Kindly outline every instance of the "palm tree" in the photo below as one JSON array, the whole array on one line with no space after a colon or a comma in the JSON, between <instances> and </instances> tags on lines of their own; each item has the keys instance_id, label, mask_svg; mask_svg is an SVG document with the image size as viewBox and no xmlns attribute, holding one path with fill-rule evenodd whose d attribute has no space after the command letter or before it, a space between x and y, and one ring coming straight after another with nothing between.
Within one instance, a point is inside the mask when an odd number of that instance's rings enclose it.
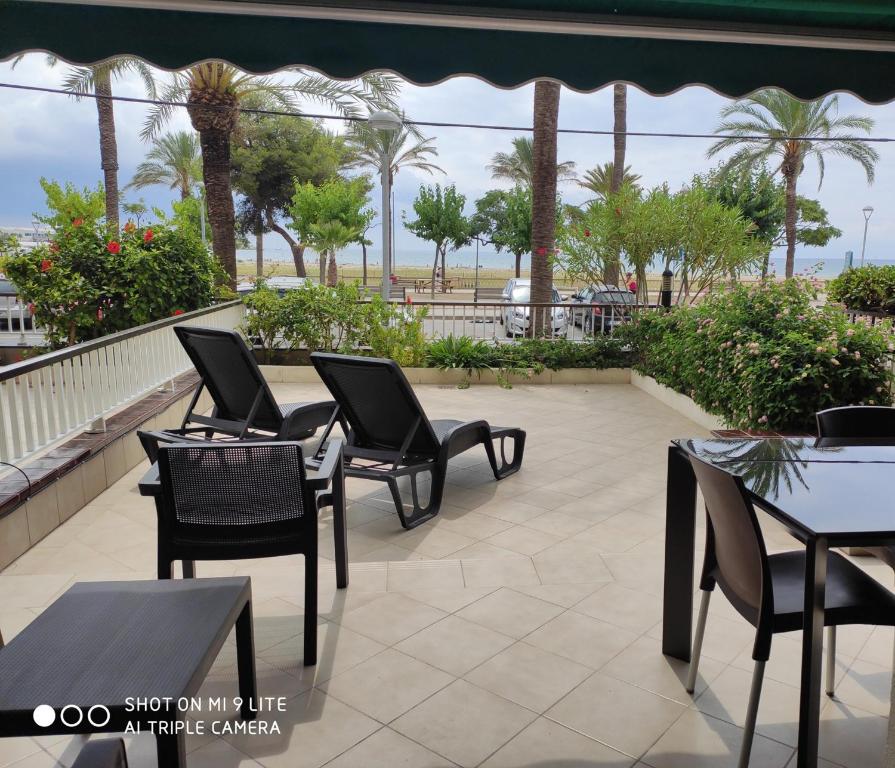
<instances>
[{"instance_id":1,"label":"palm tree","mask_svg":"<svg viewBox=\"0 0 895 768\"><path fill-rule=\"evenodd\" d=\"M321 102L349 117L359 116L359 106L396 109L395 98L400 88L399 79L389 75L367 75L352 83L334 81L310 71L293 68L294 79L290 82L245 73L226 63L206 62L174 74L170 83L162 91L162 102L150 114L142 132L145 139L154 137L173 112L172 102L185 101L193 127L199 133L209 219L211 224L214 253L229 276L231 287L235 287L236 276L235 216L231 182L230 143L242 103L247 97L265 95L280 108L298 114L299 101L306 100Z\"/></svg>"},{"instance_id":2,"label":"palm tree","mask_svg":"<svg viewBox=\"0 0 895 768\"><path fill-rule=\"evenodd\" d=\"M178 131L156 138L144 161L138 166L132 180L125 188L141 188L154 185L166 185L171 189L179 190L181 201L192 195L193 188L202 180L202 162L198 136L193 131Z\"/></svg>"},{"instance_id":3,"label":"palm tree","mask_svg":"<svg viewBox=\"0 0 895 768\"><path fill-rule=\"evenodd\" d=\"M535 84L533 116L533 132L531 174L532 203L531 262L531 302L549 303L552 297L552 260L555 244L556 206L556 194L557 182L561 167L557 165L557 128L561 87L558 83L539 79ZM539 312L532 312L531 333L536 335L542 331L544 316Z\"/></svg>"},{"instance_id":4,"label":"palm tree","mask_svg":"<svg viewBox=\"0 0 895 768\"><path fill-rule=\"evenodd\" d=\"M355 154L346 167L365 167L370 168L381 174L384 156L389 164L389 183L393 184L395 176L402 167L412 167L432 175L446 172L430 160L438 154L434 144L434 138L423 138L413 133L403 123L400 130L392 132L372 129L367 122L353 124L348 136L348 143Z\"/></svg>"},{"instance_id":5,"label":"palm tree","mask_svg":"<svg viewBox=\"0 0 895 768\"><path fill-rule=\"evenodd\" d=\"M816 160L820 173L819 188L823 180L825 166L824 153L841 156L861 163L869 184L873 182L878 154L867 142L853 137L856 131L870 133L874 125L872 118L853 115L838 116L838 96L831 96L811 102L802 102L777 89L766 89L727 105L721 112L722 122L714 132L728 134L708 150L709 158L729 148L737 149L722 167L723 171L738 169L753 169L775 157L780 160L777 168L784 178L786 206L785 229L787 246L786 277L793 277L797 235L797 180L804 169L806 160L812 157Z\"/></svg>"},{"instance_id":6,"label":"palm tree","mask_svg":"<svg viewBox=\"0 0 895 768\"><path fill-rule=\"evenodd\" d=\"M118 56L102 63L84 67L71 67L63 81L63 87L77 97L95 94L100 142L100 157L104 180L106 219L110 228L117 231L119 224L119 206L120 200L117 175L118 169L117 143L115 128L112 80L128 74L136 74L141 78L149 98L156 98L156 85L151 68L140 59L128 56ZM47 64L52 67L61 61L51 54L47 59ZM23 57L19 56L13 62L14 67Z\"/></svg>"},{"instance_id":7,"label":"palm tree","mask_svg":"<svg viewBox=\"0 0 895 768\"><path fill-rule=\"evenodd\" d=\"M333 220L310 226L311 233L310 244L320 255L321 264L328 254L329 259L326 274L326 285L335 286L338 281L338 276L336 260L336 253L351 243L356 242L362 237L363 233L360 229L350 227L338 221Z\"/></svg>"},{"instance_id":8,"label":"palm tree","mask_svg":"<svg viewBox=\"0 0 895 768\"><path fill-rule=\"evenodd\" d=\"M624 184L624 175L630 170L626 164L627 112L627 84L617 83L613 87L613 100L614 122L613 132L614 158L612 165L612 171L610 191L616 194Z\"/></svg>"},{"instance_id":9,"label":"palm tree","mask_svg":"<svg viewBox=\"0 0 895 768\"><path fill-rule=\"evenodd\" d=\"M533 179L535 175L534 162L534 139L526 137L517 137L512 140L514 150L510 153L498 152L492 158L492 162L486 167L492 172L492 178L509 180L515 184L529 188L533 188ZM555 177L558 182L570 181L576 178L574 161L566 161L557 164Z\"/></svg>"},{"instance_id":10,"label":"palm tree","mask_svg":"<svg viewBox=\"0 0 895 768\"><path fill-rule=\"evenodd\" d=\"M580 186L593 192L599 200L605 200L607 196L613 192L614 168L614 163L610 161L596 166L592 169L586 171L583 176L578 182ZM621 186L628 186L639 192L640 188L637 183L642 177L638 174L632 173L630 166L625 166L622 175Z\"/></svg>"}]
</instances>

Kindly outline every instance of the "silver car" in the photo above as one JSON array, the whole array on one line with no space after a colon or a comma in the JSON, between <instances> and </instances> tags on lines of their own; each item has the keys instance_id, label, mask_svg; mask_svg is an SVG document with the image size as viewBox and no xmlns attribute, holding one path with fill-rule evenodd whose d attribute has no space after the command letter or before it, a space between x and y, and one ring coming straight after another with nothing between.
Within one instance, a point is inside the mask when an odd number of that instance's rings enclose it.
<instances>
[{"instance_id":1,"label":"silver car","mask_svg":"<svg viewBox=\"0 0 895 768\"><path fill-rule=\"evenodd\" d=\"M531 300L531 280L514 278L509 280L503 294L503 299L508 305L503 309L501 319L508 337L524 336L530 325L532 308L528 306L514 306L520 304L529 304ZM565 336L568 325L568 309L558 306L548 309L538 309L537 311L549 313L550 319L545 331L549 330L550 335L557 336ZM562 298L554 287L551 302L555 304L562 304Z\"/></svg>"}]
</instances>

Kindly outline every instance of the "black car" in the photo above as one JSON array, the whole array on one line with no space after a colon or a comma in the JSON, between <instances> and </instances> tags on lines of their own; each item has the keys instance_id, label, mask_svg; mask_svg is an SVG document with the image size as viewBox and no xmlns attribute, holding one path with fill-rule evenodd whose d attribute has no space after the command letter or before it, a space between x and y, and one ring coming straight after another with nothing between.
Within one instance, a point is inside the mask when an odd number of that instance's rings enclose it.
<instances>
[{"instance_id":1,"label":"black car","mask_svg":"<svg viewBox=\"0 0 895 768\"><path fill-rule=\"evenodd\" d=\"M572 323L581 327L585 333L611 333L615 327L630 318L631 309L636 305L636 295L627 289L614 286L599 285L586 287L570 297L571 306L570 310ZM591 306L576 308L575 304Z\"/></svg>"}]
</instances>

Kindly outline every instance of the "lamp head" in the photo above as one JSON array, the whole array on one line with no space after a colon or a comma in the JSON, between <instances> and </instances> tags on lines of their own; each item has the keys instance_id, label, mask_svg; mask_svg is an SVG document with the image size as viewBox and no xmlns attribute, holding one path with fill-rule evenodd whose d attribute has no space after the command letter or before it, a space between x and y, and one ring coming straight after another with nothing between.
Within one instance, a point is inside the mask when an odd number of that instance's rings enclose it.
<instances>
[{"instance_id":1,"label":"lamp head","mask_svg":"<svg viewBox=\"0 0 895 768\"><path fill-rule=\"evenodd\" d=\"M865 219L865 220L869 220L872 215L874 211L873 207L868 205L862 209Z\"/></svg>"},{"instance_id":2,"label":"lamp head","mask_svg":"<svg viewBox=\"0 0 895 768\"><path fill-rule=\"evenodd\" d=\"M392 112L385 110L378 110L370 115L368 119L368 123L370 127L376 130L381 130L389 132L396 132L401 128L402 122L400 118Z\"/></svg>"}]
</instances>

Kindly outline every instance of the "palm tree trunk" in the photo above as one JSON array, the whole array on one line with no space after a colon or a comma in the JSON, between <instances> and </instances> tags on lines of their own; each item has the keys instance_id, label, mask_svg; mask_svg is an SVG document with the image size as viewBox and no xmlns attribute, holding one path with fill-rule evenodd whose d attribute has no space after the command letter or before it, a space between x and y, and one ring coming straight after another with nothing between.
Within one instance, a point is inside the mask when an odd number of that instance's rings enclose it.
<instances>
[{"instance_id":1,"label":"palm tree trunk","mask_svg":"<svg viewBox=\"0 0 895 768\"><path fill-rule=\"evenodd\" d=\"M521 263L522 253L515 253L515 277L518 278L521 276Z\"/></svg>"},{"instance_id":2,"label":"palm tree trunk","mask_svg":"<svg viewBox=\"0 0 895 768\"><path fill-rule=\"evenodd\" d=\"M95 90L100 140L101 167L104 177L106 219L111 231L117 234L119 226L119 205L120 201L117 174L118 168L117 145L115 130L114 105L112 100L111 75L107 67L94 67Z\"/></svg>"},{"instance_id":3,"label":"palm tree trunk","mask_svg":"<svg viewBox=\"0 0 895 768\"><path fill-rule=\"evenodd\" d=\"M614 127L614 147L613 172L610 184L610 194L615 194L619 192L623 183L626 158L627 104L627 86L623 84L614 84L613 89ZM619 284L620 271L618 259L608 261L603 280L609 285L615 285Z\"/></svg>"},{"instance_id":4,"label":"palm tree trunk","mask_svg":"<svg viewBox=\"0 0 895 768\"><path fill-rule=\"evenodd\" d=\"M326 282L328 287L335 287L338 282L338 275L335 249L331 249L329 252L329 256Z\"/></svg>"},{"instance_id":5,"label":"palm tree trunk","mask_svg":"<svg viewBox=\"0 0 895 768\"><path fill-rule=\"evenodd\" d=\"M305 263L303 258L304 246L300 245L292 236L287 229L278 224L270 211L266 211L266 219L268 228L272 231L276 232L282 236L289 245L292 254L297 276L302 278L307 276Z\"/></svg>"},{"instance_id":6,"label":"palm tree trunk","mask_svg":"<svg viewBox=\"0 0 895 768\"><path fill-rule=\"evenodd\" d=\"M318 253L319 259L318 267L319 275L319 281L320 285L324 285L326 282L326 274L327 250L323 250Z\"/></svg>"},{"instance_id":7,"label":"palm tree trunk","mask_svg":"<svg viewBox=\"0 0 895 768\"><path fill-rule=\"evenodd\" d=\"M212 127L200 131L200 142L202 151L203 171L209 220L211 225L213 250L214 254L229 277L229 286L235 290L236 282L236 263L235 218L230 175L231 170L230 155L230 137L227 131Z\"/></svg>"},{"instance_id":8,"label":"palm tree trunk","mask_svg":"<svg viewBox=\"0 0 895 768\"><path fill-rule=\"evenodd\" d=\"M557 132L558 114L561 88L558 83L540 80L535 83L533 119L532 237L531 278L531 301L547 303L552 299L552 270L551 261L555 245L557 168ZM532 321L529 328L530 334L539 335L543 330L544 313L532 311Z\"/></svg>"},{"instance_id":9,"label":"palm tree trunk","mask_svg":"<svg viewBox=\"0 0 895 768\"><path fill-rule=\"evenodd\" d=\"M259 223L255 229L256 270L256 276L260 278L263 276L264 267L263 244L263 229Z\"/></svg>"},{"instance_id":10,"label":"palm tree trunk","mask_svg":"<svg viewBox=\"0 0 895 768\"><path fill-rule=\"evenodd\" d=\"M792 278L794 273L794 262L796 245L797 201L796 189L797 185L797 174L793 172L784 174L786 207L785 218L785 231L787 246L785 273L786 278Z\"/></svg>"}]
</instances>

